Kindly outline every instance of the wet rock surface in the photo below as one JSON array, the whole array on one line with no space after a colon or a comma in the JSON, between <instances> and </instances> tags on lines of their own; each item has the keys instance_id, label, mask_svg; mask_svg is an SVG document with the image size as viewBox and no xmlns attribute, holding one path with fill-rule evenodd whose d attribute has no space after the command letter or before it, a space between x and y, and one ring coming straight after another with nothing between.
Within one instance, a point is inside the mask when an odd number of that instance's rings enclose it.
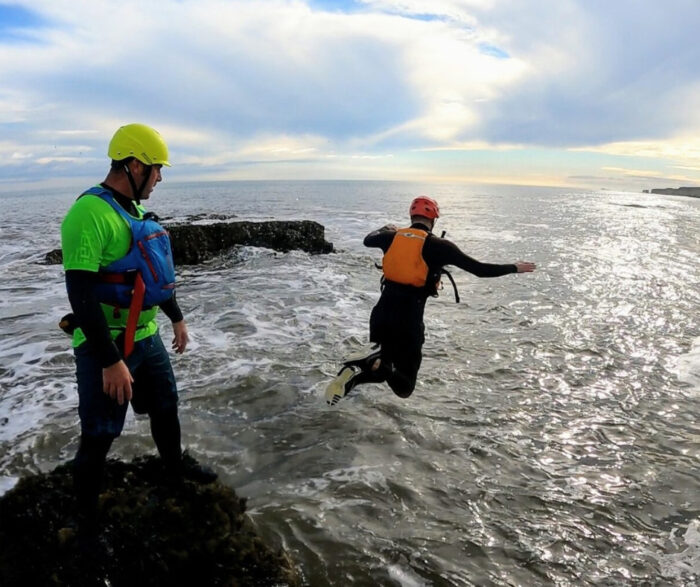
<instances>
[{"instance_id":1,"label":"wet rock surface","mask_svg":"<svg viewBox=\"0 0 700 587\"><path fill-rule=\"evenodd\" d=\"M644 192L653 194L670 195L674 195L694 197L700 197L700 187L680 187L678 188L656 188L649 190L644 190Z\"/></svg>"},{"instance_id":2,"label":"wet rock surface","mask_svg":"<svg viewBox=\"0 0 700 587\"><path fill-rule=\"evenodd\" d=\"M174 259L176 264L197 264L207 260L237 245L243 245L270 248L279 251L301 250L311 253L329 253L333 251L333 245L324 239L325 228L315 221L304 220L302 221L277 221L255 222L242 221L230 222L218 222L207 224L178 224L166 226L170 233Z\"/></svg>"},{"instance_id":3,"label":"wet rock surface","mask_svg":"<svg viewBox=\"0 0 700 587\"><path fill-rule=\"evenodd\" d=\"M245 512L245 500L238 497L234 490L219 483L204 485L195 482L170 479L164 475L158 458L142 457L128 463L110 459L107 463L100 501L100 534L87 542L77 531L75 503L72 488L72 472L70 464L58 466L53 472L22 478L14 488L0 498L0 585L7 587L38 585L75 586L109 585L114 586L198 585L205 586L300 585L300 580L287 554L262 542Z\"/></svg>"},{"instance_id":4,"label":"wet rock surface","mask_svg":"<svg viewBox=\"0 0 700 587\"><path fill-rule=\"evenodd\" d=\"M162 222L170 234L174 260L177 265L189 265L202 263L237 245L264 247L279 251L301 250L314 254L325 254L333 251L333 244L325 240L325 228L317 222L308 220L290 221L265 221L259 222L222 220L220 214L205 218L200 215L178 223L168 223L167 219ZM45 264L59 264L63 261L60 249L56 249L46 254L44 260Z\"/></svg>"}]
</instances>

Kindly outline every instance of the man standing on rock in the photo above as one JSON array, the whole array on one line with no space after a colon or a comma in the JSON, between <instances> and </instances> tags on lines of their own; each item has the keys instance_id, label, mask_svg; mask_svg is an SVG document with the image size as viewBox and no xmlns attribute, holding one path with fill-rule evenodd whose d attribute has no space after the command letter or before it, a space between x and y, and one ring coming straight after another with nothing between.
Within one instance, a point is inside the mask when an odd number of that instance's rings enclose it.
<instances>
[{"instance_id":1,"label":"man standing on rock","mask_svg":"<svg viewBox=\"0 0 700 587\"><path fill-rule=\"evenodd\" d=\"M109 144L108 155L112 161L106 180L81 195L69 210L61 226L63 260L68 296L73 312L63 323L67 331L72 331L78 388L81 429L80 445L74 461L74 479L79 515L79 529L83 536L94 536L97 531L98 498L106 457L113 441L122 431L129 401L136 413L147 413L150 418L151 432L167 475L208 483L217 479L214 472L182 457L177 388L169 356L161 340L155 320L159 307L171 321L174 334L172 347L176 353L184 353L188 342L188 331L174 294L175 276L169 238L155 216L145 211L140 201L149 198L161 177L162 166L170 166L167 145L156 130L141 124L129 124L118 129Z\"/></svg>"}]
</instances>

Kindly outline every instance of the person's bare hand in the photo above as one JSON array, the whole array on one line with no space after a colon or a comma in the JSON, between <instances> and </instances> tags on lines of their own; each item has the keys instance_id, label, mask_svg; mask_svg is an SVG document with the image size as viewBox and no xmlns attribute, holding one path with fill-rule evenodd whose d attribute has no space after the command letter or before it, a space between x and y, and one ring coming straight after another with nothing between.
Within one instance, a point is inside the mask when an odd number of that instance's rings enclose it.
<instances>
[{"instance_id":1,"label":"person's bare hand","mask_svg":"<svg viewBox=\"0 0 700 587\"><path fill-rule=\"evenodd\" d=\"M133 378L128 368L122 359L112 365L103 369L103 392L112 398L117 400L118 404L121 405L131 400L133 392L132 389Z\"/></svg>"},{"instance_id":2,"label":"person's bare hand","mask_svg":"<svg viewBox=\"0 0 700 587\"><path fill-rule=\"evenodd\" d=\"M172 343L172 348L179 354L184 353L185 350L189 341L189 337L187 327L184 320L172 324L174 335Z\"/></svg>"},{"instance_id":3,"label":"person's bare hand","mask_svg":"<svg viewBox=\"0 0 700 587\"><path fill-rule=\"evenodd\" d=\"M515 263L518 273L529 272L533 272L536 267L535 263L519 261Z\"/></svg>"}]
</instances>

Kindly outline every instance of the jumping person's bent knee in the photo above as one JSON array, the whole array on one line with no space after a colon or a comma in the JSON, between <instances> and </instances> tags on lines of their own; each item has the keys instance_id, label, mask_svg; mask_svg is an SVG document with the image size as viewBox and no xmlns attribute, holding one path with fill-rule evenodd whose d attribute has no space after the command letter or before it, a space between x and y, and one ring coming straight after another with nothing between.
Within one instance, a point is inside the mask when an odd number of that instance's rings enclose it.
<instances>
[{"instance_id":1,"label":"jumping person's bent knee","mask_svg":"<svg viewBox=\"0 0 700 587\"><path fill-rule=\"evenodd\" d=\"M393 392L399 397L404 399L411 396L415 388L415 383L411 384L407 384L406 382L391 382L390 380L389 385Z\"/></svg>"}]
</instances>

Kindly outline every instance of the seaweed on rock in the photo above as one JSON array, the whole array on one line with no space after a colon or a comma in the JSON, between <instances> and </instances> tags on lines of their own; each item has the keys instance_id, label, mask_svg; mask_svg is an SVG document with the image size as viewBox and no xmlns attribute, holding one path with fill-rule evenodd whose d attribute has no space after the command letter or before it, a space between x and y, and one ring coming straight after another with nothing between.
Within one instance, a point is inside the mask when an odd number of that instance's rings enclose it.
<instances>
[{"instance_id":1,"label":"seaweed on rock","mask_svg":"<svg viewBox=\"0 0 700 587\"><path fill-rule=\"evenodd\" d=\"M201 585L205 586L299 585L300 581L292 563L284 551L273 549L262 542L245 513L245 500L238 497L234 490L219 483L204 485L189 481L167 479L156 457L141 457L129 463L111 459L107 461L100 501L101 532L96 543L86 545L77 535L75 502L73 497L71 464L61 465L49 473L25 477L10 491L0 498L0 585L7 587L33 585L79 586L108 585L114 586Z\"/></svg>"}]
</instances>

